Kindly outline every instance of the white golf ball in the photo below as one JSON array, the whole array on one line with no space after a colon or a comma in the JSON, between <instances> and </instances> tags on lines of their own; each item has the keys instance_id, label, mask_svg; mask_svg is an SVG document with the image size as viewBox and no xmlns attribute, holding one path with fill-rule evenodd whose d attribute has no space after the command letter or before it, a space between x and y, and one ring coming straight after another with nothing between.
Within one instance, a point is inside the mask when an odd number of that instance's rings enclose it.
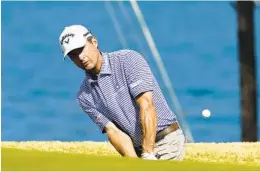
<instances>
[{"instance_id":1,"label":"white golf ball","mask_svg":"<svg viewBox=\"0 0 260 172\"><path fill-rule=\"evenodd\" d=\"M205 109L202 111L202 115L207 118L211 116L211 113L209 109Z\"/></svg>"}]
</instances>

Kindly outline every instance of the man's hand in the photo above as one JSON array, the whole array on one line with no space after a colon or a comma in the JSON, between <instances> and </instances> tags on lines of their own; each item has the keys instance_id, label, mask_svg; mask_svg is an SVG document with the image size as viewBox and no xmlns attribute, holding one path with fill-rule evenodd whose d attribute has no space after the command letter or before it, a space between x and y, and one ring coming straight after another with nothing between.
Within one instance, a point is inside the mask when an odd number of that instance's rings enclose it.
<instances>
[{"instance_id":1,"label":"man's hand","mask_svg":"<svg viewBox=\"0 0 260 172\"><path fill-rule=\"evenodd\" d=\"M149 160L157 160L156 156L152 153L142 153L141 155L142 159Z\"/></svg>"}]
</instances>

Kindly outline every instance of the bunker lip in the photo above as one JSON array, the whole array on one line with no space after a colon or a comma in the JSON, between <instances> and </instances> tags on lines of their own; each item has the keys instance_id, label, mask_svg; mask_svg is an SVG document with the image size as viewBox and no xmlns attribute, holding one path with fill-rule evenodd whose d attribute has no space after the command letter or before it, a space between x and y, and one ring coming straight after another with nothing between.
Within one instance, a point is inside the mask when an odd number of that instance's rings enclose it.
<instances>
[{"instance_id":1,"label":"bunker lip","mask_svg":"<svg viewBox=\"0 0 260 172\"><path fill-rule=\"evenodd\" d=\"M36 150L25 150L13 148L2 148L2 171L16 171L20 170L25 171L51 171L62 171L64 170L69 171L73 170L74 171L117 171L148 171L163 171L182 170L189 171L206 171L204 170L225 171L260 170L260 166L249 166L238 164L217 163L201 162L197 162L186 160L181 162L171 161L146 161L141 159L131 158L124 158L113 156L102 156L92 155L73 153L53 152L49 152Z\"/></svg>"},{"instance_id":2,"label":"bunker lip","mask_svg":"<svg viewBox=\"0 0 260 172\"><path fill-rule=\"evenodd\" d=\"M190 143L186 144L186 151L184 159L185 160L203 162L237 164L255 166L260 166L260 142L234 142L232 143ZM1 146L4 148L13 148L25 150L37 150L49 152L58 152L71 153L91 155L104 156L120 156L109 142L95 142L91 141L75 142L48 141L33 141L11 142L3 141Z\"/></svg>"}]
</instances>

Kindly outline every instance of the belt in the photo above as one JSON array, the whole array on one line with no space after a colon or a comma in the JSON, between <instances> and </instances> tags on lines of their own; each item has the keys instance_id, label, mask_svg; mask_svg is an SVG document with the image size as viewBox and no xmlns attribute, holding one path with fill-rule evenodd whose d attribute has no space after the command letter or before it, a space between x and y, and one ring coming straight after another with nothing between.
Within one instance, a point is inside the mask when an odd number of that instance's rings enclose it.
<instances>
[{"instance_id":1,"label":"belt","mask_svg":"<svg viewBox=\"0 0 260 172\"><path fill-rule=\"evenodd\" d=\"M179 129L180 129L180 127L178 123L176 122L174 122L174 123L170 125L158 133L156 137L155 142L157 142L164 138L164 137L170 133L175 131Z\"/></svg>"}]
</instances>

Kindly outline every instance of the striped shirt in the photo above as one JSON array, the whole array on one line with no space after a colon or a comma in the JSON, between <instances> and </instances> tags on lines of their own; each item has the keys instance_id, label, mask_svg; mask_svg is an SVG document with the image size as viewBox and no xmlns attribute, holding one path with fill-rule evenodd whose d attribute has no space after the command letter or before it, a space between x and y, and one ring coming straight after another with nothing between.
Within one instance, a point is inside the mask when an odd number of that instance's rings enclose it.
<instances>
[{"instance_id":1,"label":"striped shirt","mask_svg":"<svg viewBox=\"0 0 260 172\"><path fill-rule=\"evenodd\" d=\"M101 70L96 80L94 79L88 74L87 74L81 86L77 96L77 99L81 107L88 115L99 127L103 133L105 133L104 128L108 122L112 122L124 132L129 135L133 142L134 146L141 146L142 140L142 133L140 120L139 107L135 99L140 93L152 91L153 95L153 99L157 116L157 132L161 131L169 125L176 121L176 117L170 109L148 64L144 58L138 53L132 50L122 50L109 53L102 53L102 63Z\"/></svg>"}]
</instances>

